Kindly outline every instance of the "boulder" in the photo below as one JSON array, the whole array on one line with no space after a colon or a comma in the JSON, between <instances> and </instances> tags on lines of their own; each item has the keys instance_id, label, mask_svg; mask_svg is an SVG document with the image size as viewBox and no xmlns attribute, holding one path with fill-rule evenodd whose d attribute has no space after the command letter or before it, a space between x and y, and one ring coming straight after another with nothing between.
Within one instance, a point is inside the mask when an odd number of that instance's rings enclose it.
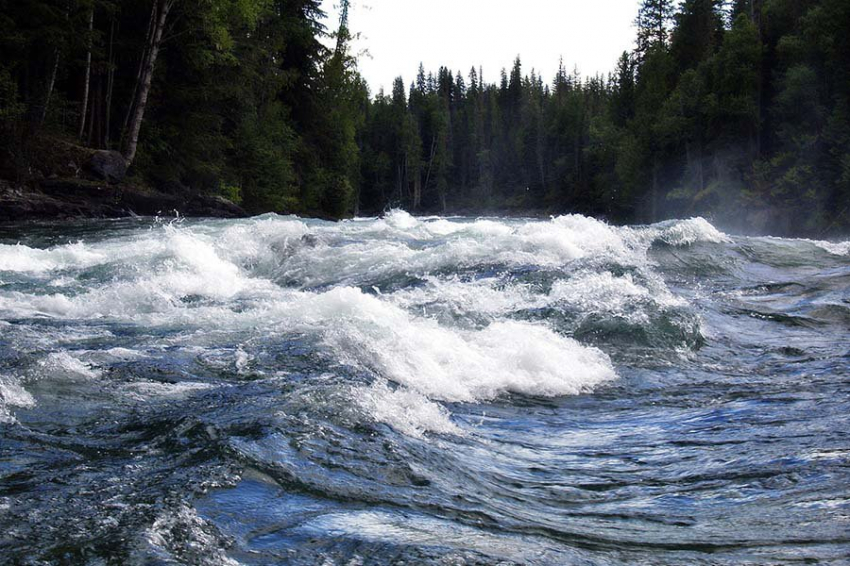
<instances>
[{"instance_id":1,"label":"boulder","mask_svg":"<svg viewBox=\"0 0 850 566\"><path fill-rule=\"evenodd\" d=\"M125 159L119 152L112 150L100 150L94 152L87 163L87 167L90 172L96 176L109 182L119 182L123 180L126 175L127 167Z\"/></svg>"}]
</instances>

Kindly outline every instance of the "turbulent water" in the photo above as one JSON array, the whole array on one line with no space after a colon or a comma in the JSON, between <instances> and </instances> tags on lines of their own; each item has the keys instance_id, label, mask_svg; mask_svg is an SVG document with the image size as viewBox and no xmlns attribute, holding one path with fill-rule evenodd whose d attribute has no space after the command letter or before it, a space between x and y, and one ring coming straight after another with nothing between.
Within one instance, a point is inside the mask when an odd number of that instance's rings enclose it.
<instances>
[{"instance_id":1,"label":"turbulent water","mask_svg":"<svg viewBox=\"0 0 850 566\"><path fill-rule=\"evenodd\" d=\"M333 223L270 215L247 220L165 221L150 219L0 227L0 562L12 564L708 564L847 563L850 532L850 243L728 236L701 218L621 229L576 214L548 220L417 218L395 211L385 218Z\"/></svg>"}]
</instances>

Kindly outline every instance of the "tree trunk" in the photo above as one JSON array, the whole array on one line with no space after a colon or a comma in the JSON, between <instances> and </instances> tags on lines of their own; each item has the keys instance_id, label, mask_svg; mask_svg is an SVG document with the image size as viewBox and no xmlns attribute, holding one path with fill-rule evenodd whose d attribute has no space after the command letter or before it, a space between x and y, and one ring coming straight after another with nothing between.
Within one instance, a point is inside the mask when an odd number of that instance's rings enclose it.
<instances>
[{"instance_id":1,"label":"tree trunk","mask_svg":"<svg viewBox=\"0 0 850 566\"><path fill-rule=\"evenodd\" d=\"M48 82L44 99L44 103L39 116L38 117L38 126L42 125L46 119L52 94L55 84L61 55L59 46L54 49L54 60L50 76ZM69 0L67 4L65 13L66 23L70 16L71 2Z\"/></svg>"},{"instance_id":2,"label":"tree trunk","mask_svg":"<svg viewBox=\"0 0 850 566\"><path fill-rule=\"evenodd\" d=\"M136 104L138 91L150 52L150 46L152 39L159 6L159 0L153 0L152 10L145 36L145 44L139 62L136 75L136 80L133 85L133 89L121 127L119 139L119 144L123 142L134 109Z\"/></svg>"},{"instance_id":3,"label":"tree trunk","mask_svg":"<svg viewBox=\"0 0 850 566\"><path fill-rule=\"evenodd\" d=\"M50 100L53 92L59 65L60 57L60 53L57 47L54 52L54 60L50 76L46 88L43 105L39 116L38 125L42 125L46 119L49 107Z\"/></svg>"},{"instance_id":4,"label":"tree trunk","mask_svg":"<svg viewBox=\"0 0 850 566\"><path fill-rule=\"evenodd\" d=\"M86 116L88 108L90 88L92 53L92 38L94 19L94 8L93 5L89 12L89 19L87 45L86 63L85 72L84 86L78 134L78 138L82 140L85 129L86 120Z\"/></svg>"},{"instance_id":5,"label":"tree trunk","mask_svg":"<svg viewBox=\"0 0 850 566\"><path fill-rule=\"evenodd\" d=\"M114 84L114 70L115 72L114 54L115 20L113 19L110 26L110 36L108 58L108 73L105 106L104 149L110 149L111 123L111 107Z\"/></svg>"},{"instance_id":6,"label":"tree trunk","mask_svg":"<svg viewBox=\"0 0 850 566\"><path fill-rule=\"evenodd\" d=\"M650 209L651 215L651 223L657 222L657 207L658 185L658 162L657 156L653 158L653 163L652 184Z\"/></svg>"},{"instance_id":7,"label":"tree trunk","mask_svg":"<svg viewBox=\"0 0 850 566\"><path fill-rule=\"evenodd\" d=\"M418 166L414 172L414 177L413 181L414 185L413 189L414 193L414 205L413 203L414 210L418 209L421 203L422 185L421 175Z\"/></svg>"},{"instance_id":8,"label":"tree trunk","mask_svg":"<svg viewBox=\"0 0 850 566\"><path fill-rule=\"evenodd\" d=\"M433 162L435 157L437 146L437 135L435 135L432 141L432 145L429 160L425 183L424 187L427 191L429 186ZM418 207L420 203L416 202L414 206L414 210Z\"/></svg>"},{"instance_id":9,"label":"tree trunk","mask_svg":"<svg viewBox=\"0 0 850 566\"><path fill-rule=\"evenodd\" d=\"M403 163L399 162L397 166L397 179L395 193L400 202L403 197L403 184L402 186L403 180Z\"/></svg>"},{"instance_id":10,"label":"tree trunk","mask_svg":"<svg viewBox=\"0 0 850 566\"><path fill-rule=\"evenodd\" d=\"M168 14L175 0L155 0L153 9L156 10L157 4L161 4L159 13L149 46L149 56L142 74L134 111L128 128L127 147L123 155L129 168L135 158L141 126L152 81L153 73L161 42Z\"/></svg>"}]
</instances>

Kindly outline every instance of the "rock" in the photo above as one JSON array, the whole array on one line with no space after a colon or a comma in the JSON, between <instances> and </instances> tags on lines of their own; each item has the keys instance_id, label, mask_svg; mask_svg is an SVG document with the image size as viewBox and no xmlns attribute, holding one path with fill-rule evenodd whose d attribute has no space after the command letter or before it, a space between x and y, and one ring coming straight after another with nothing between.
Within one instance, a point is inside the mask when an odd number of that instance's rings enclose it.
<instances>
[{"instance_id":1,"label":"rock","mask_svg":"<svg viewBox=\"0 0 850 566\"><path fill-rule=\"evenodd\" d=\"M74 206L68 203L43 194L23 190L19 187L12 187L0 180L0 221L24 221L43 218L62 218L74 216L76 211Z\"/></svg>"},{"instance_id":2,"label":"rock","mask_svg":"<svg viewBox=\"0 0 850 566\"><path fill-rule=\"evenodd\" d=\"M184 210L185 216L202 217L239 218L247 217L248 215L242 208L225 198L220 196L214 196L198 195L189 201Z\"/></svg>"},{"instance_id":3,"label":"rock","mask_svg":"<svg viewBox=\"0 0 850 566\"><path fill-rule=\"evenodd\" d=\"M88 180L71 178L43 179L33 187L15 186L0 179L0 222L72 218L114 218L140 215L151 216L175 216L239 218L248 216L244 210L227 199L217 196L196 195L189 198L122 184L110 185Z\"/></svg>"},{"instance_id":4,"label":"rock","mask_svg":"<svg viewBox=\"0 0 850 566\"><path fill-rule=\"evenodd\" d=\"M114 198L115 190L101 183L73 178L51 178L41 181L38 185L41 191L45 194L55 198L78 201L93 201Z\"/></svg>"},{"instance_id":5,"label":"rock","mask_svg":"<svg viewBox=\"0 0 850 566\"><path fill-rule=\"evenodd\" d=\"M180 211L183 207L183 202L180 198L162 193L156 192L142 192L130 190L124 190L121 195L120 202L123 208L128 210L132 210L134 214L146 216L174 216L176 211Z\"/></svg>"},{"instance_id":6,"label":"rock","mask_svg":"<svg viewBox=\"0 0 850 566\"><path fill-rule=\"evenodd\" d=\"M111 150L100 150L93 153L87 164L88 170L96 176L110 182L119 182L123 180L126 175L127 167L125 159L119 152Z\"/></svg>"}]
</instances>

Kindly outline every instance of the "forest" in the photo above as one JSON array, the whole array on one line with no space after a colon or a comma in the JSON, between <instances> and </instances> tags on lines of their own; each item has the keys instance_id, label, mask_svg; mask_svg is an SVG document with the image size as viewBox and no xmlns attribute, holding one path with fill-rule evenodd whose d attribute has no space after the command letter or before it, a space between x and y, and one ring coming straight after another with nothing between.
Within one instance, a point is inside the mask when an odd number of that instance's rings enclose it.
<instances>
[{"instance_id":1,"label":"forest","mask_svg":"<svg viewBox=\"0 0 850 566\"><path fill-rule=\"evenodd\" d=\"M563 61L555 77L543 77L519 57L491 81L480 68L427 70L413 62L411 80L397 78L390 92L372 92L361 76L351 47L350 2L342 0L340 21L327 29L319 0L0 0L0 179L32 191L47 177L81 175L44 164L64 147L119 151L129 171L125 183L227 197L250 213L273 212L335 218L378 213L395 206L417 213L589 214L615 222L651 222L671 217L702 215L744 228L814 234L846 232L850 222L850 6L848 0L641 0L635 20L635 48L620 57L606 76L583 76Z\"/></svg>"}]
</instances>

